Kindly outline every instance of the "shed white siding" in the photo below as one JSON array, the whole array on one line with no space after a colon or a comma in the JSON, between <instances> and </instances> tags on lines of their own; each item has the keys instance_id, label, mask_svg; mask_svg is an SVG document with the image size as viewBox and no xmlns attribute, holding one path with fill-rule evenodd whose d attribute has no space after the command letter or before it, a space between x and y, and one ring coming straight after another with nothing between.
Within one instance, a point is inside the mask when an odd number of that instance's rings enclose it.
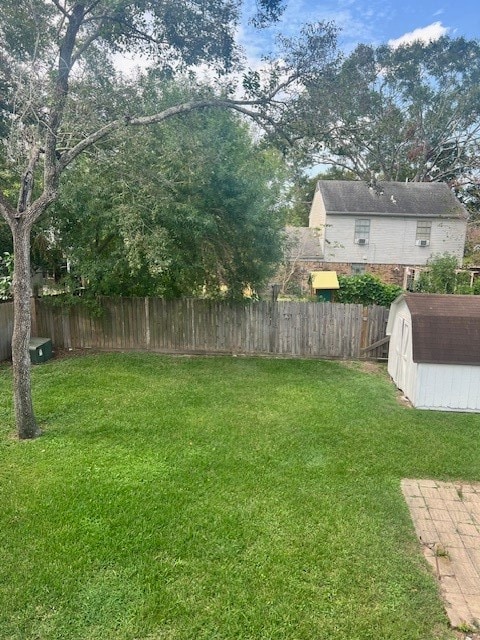
<instances>
[{"instance_id":1,"label":"shed white siding","mask_svg":"<svg viewBox=\"0 0 480 640\"><path fill-rule=\"evenodd\" d=\"M392 306L387 327L387 334L390 334L388 361L388 372L396 385L409 399L414 405L415 402L418 364L414 363L412 357L413 353L412 342L412 324L410 312L405 302L402 301L397 304L394 310L395 304ZM390 321L394 318L394 322Z\"/></svg>"},{"instance_id":2,"label":"shed white siding","mask_svg":"<svg viewBox=\"0 0 480 640\"><path fill-rule=\"evenodd\" d=\"M417 371L415 401L411 400L416 408L425 409L432 409L448 411L476 412L480 411L480 367L469 365L435 364L419 363Z\"/></svg>"},{"instance_id":3,"label":"shed white siding","mask_svg":"<svg viewBox=\"0 0 480 640\"><path fill-rule=\"evenodd\" d=\"M326 219L323 223L325 231L325 243L323 247L326 262L346 262L351 263L425 265L432 255L448 252L456 257L461 265L463 256L466 228L466 222L460 219L430 218L432 226L429 246L421 247L416 245L417 220L427 220L427 218L405 217L344 215L327 214ZM370 219L370 231L368 244L360 245L355 243L355 219ZM318 225L323 219L320 205L317 201L313 218Z\"/></svg>"},{"instance_id":4,"label":"shed white siding","mask_svg":"<svg viewBox=\"0 0 480 640\"><path fill-rule=\"evenodd\" d=\"M480 366L475 364L448 364L413 361L413 333L416 325L412 320L412 314L407 302L408 296L423 295L421 294L402 294L391 306L386 332L390 337L388 360L388 372L396 385L412 403L414 407L421 409L431 409L445 411L480 412ZM455 296L444 296L451 304L455 303Z\"/></svg>"}]
</instances>

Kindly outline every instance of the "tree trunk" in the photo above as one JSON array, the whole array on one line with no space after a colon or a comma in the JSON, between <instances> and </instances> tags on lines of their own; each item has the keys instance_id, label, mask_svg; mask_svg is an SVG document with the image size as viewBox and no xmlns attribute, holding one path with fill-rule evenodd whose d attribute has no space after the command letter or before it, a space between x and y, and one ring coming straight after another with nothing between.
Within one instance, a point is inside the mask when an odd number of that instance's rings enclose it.
<instances>
[{"instance_id":1,"label":"tree trunk","mask_svg":"<svg viewBox=\"0 0 480 640\"><path fill-rule=\"evenodd\" d=\"M14 299L14 327L12 339L12 350L15 414L18 437L22 439L29 439L37 437L41 432L37 425L34 414L31 393L30 359L29 346L31 331L30 292L31 294L30 253L30 225L22 218L17 218L14 223L13 235L14 251L13 293Z\"/></svg>"}]
</instances>

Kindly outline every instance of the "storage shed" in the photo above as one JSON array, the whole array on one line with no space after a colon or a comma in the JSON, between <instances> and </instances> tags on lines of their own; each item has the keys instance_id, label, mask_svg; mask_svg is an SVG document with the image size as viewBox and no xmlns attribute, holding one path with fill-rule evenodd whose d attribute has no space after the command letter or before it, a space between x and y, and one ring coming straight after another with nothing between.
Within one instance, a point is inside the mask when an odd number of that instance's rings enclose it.
<instances>
[{"instance_id":1,"label":"storage shed","mask_svg":"<svg viewBox=\"0 0 480 640\"><path fill-rule=\"evenodd\" d=\"M480 412L480 296L459 295L413 294L406 293L399 296L392 305L386 331L390 338L388 362L388 371L396 385L417 408L451 411Z\"/></svg>"}]
</instances>

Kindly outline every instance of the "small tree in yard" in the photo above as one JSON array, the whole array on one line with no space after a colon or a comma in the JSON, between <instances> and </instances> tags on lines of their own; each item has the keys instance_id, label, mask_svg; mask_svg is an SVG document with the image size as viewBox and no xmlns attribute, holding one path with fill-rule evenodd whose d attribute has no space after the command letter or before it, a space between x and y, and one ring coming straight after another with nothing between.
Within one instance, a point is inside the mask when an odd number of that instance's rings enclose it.
<instances>
[{"instance_id":1,"label":"small tree in yard","mask_svg":"<svg viewBox=\"0 0 480 640\"><path fill-rule=\"evenodd\" d=\"M469 274L465 272L460 272L457 258L450 254L446 253L441 255L433 256L427 263L427 269L422 271L418 279L415 284L415 291L423 293L458 294L478 294L477 287L471 287Z\"/></svg>"},{"instance_id":2,"label":"small tree in yard","mask_svg":"<svg viewBox=\"0 0 480 640\"><path fill-rule=\"evenodd\" d=\"M30 238L32 227L57 197L61 177L78 156L101 142L112 133L161 122L175 116L214 106L233 109L270 128L279 120L286 104L296 99L305 82L313 82L333 60L336 32L329 24L305 29L303 42L284 40L285 49L278 61L271 60L268 74L262 75L255 71L243 72L244 97L238 100L232 83L225 83L221 93L210 92L192 100L180 101L158 111L145 112L133 85L118 82L111 61L111 54L125 51L142 53L151 57L160 84L176 72L204 64L220 75L240 67L241 57L234 43L234 32L240 18L241 3L234 0L193 0L189 2L136 0L33 0L3 0L0 33L0 130L3 142L0 166L7 166L9 179L5 181L0 173L0 210L12 233L14 254L14 329L12 345L15 417L19 438L33 438L39 434L31 400L29 345L30 331ZM255 22L261 26L278 17L283 3L279 0L258 0ZM109 89L110 99L96 104L98 89ZM125 111L125 98L130 96L129 110Z\"/></svg>"}]
</instances>

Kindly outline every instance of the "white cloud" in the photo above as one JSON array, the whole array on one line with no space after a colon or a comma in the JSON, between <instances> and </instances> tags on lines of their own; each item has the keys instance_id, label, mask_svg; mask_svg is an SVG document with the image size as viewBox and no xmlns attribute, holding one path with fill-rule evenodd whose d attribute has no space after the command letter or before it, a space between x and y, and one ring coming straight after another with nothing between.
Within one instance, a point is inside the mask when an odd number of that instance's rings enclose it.
<instances>
[{"instance_id":1,"label":"white cloud","mask_svg":"<svg viewBox=\"0 0 480 640\"><path fill-rule=\"evenodd\" d=\"M392 39L388 41L389 46L393 48L397 48L401 46L413 44L415 42L429 43L437 40L441 37L447 34L448 30L439 20L425 27L416 29L411 32L409 32L396 39Z\"/></svg>"}]
</instances>

